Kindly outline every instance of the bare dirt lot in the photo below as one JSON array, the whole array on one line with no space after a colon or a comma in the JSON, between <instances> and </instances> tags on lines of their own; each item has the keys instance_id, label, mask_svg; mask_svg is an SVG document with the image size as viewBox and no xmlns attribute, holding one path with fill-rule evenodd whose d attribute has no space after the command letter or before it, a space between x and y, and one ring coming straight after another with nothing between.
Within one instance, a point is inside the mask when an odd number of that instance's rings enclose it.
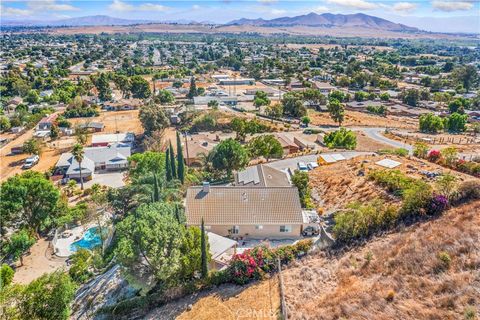
<instances>
[{"instance_id":1,"label":"bare dirt lot","mask_svg":"<svg viewBox=\"0 0 480 320\"><path fill-rule=\"evenodd\" d=\"M415 158L400 157L391 155L374 155L370 156L362 156L339 162L329 165L321 166L313 170L309 171L310 184L315 193L319 196L320 202L318 206L319 211L330 212L341 208L354 201L366 202L378 197L393 202L399 201L385 192L384 189L369 181L367 175L370 170L381 169L386 169L375 163L386 158L400 162L402 164L395 169L415 178L426 178L419 172L423 171L436 172L449 172L458 177L459 181L472 180L471 176L446 169L438 165L429 162ZM428 180L428 182L433 182L433 180Z\"/></svg>"},{"instance_id":2,"label":"bare dirt lot","mask_svg":"<svg viewBox=\"0 0 480 320\"><path fill-rule=\"evenodd\" d=\"M476 319L480 305L478 271L480 264L480 249L478 245L480 230L480 200L448 211L438 219L412 226L398 232L374 239L365 245L346 252L328 256L320 253L295 262L284 272L286 301L290 319ZM451 260L446 266L439 257L440 253L447 254Z\"/></svg>"},{"instance_id":3,"label":"bare dirt lot","mask_svg":"<svg viewBox=\"0 0 480 320\"><path fill-rule=\"evenodd\" d=\"M280 296L277 276L274 276L270 279L244 287L233 285L223 285L210 292L199 293L198 295L193 295L165 305L160 308L154 310L144 319L171 319L188 320L192 319L199 320L222 319L229 320L246 319L277 320L280 306ZM191 310L186 310L191 303Z\"/></svg>"},{"instance_id":4,"label":"bare dirt lot","mask_svg":"<svg viewBox=\"0 0 480 320\"><path fill-rule=\"evenodd\" d=\"M139 110L130 110L126 111L102 111L98 117L86 118L77 118L67 119L74 125L83 123L94 122L102 122L105 126L103 133L130 132L137 134L142 133L143 129L140 121L138 117Z\"/></svg>"},{"instance_id":5,"label":"bare dirt lot","mask_svg":"<svg viewBox=\"0 0 480 320\"><path fill-rule=\"evenodd\" d=\"M345 110L345 119L342 125L347 126L379 127L413 129L418 129L418 120L406 117L389 116L383 117L355 111ZM328 112L318 112L310 110L309 115L312 125L326 125L333 126L338 125L331 118Z\"/></svg>"}]
</instances>

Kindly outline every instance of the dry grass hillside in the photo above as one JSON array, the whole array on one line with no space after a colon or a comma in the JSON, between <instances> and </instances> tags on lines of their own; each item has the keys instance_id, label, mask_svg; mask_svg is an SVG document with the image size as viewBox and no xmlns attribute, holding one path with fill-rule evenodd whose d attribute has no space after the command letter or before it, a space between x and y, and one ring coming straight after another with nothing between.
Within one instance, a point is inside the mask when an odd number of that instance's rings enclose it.
<instances>
[{"instance_id":1,"label":"dry grass hillside","mask_svg":"<svg viewBox=\"0 0 480 320\"><path fill-rule=\"evenodd\" d=\"M480 310L480 200L450 210L438 219L409 227L402 231L372 240L366 245L335 256L328 257L321 253L296 262L284 272L287 305L291 319L478 319Z\"/></svg>"}]
</instances>

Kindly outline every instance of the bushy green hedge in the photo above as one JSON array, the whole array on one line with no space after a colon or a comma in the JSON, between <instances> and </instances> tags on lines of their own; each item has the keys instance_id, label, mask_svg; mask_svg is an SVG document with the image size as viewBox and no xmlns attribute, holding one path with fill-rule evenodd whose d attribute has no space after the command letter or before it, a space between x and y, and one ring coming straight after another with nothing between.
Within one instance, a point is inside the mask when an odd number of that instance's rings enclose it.
<instances>
[{"instance_id":1,"label":"bushy green hedge","mask_svg":"<svg viewBox=\"0 0 480 320\"><path fill-rule=\"evenodd\" d=\"M339 130L329 133L324 136L324 141L325 145L329 148L342 148L351 150L355 149L357 142L356 136L354 132L350 130L343 128L339 129Z\"/></svg>"}]
</instances>

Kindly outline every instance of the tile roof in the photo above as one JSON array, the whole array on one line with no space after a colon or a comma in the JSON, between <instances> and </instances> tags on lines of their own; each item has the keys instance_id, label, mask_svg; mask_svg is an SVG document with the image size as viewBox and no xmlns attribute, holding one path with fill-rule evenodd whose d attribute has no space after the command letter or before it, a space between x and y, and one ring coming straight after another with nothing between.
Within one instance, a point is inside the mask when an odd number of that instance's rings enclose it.
<instances>
[{"instance_id":1,"label":"tile roof","mask_svg":"<svg viewBox=\"0 0 480 320\"><path fill-rule=\"evenodd\" d=\"M186 212L187 224L192 225L200 225L203 216L206 225L268 225L291 224L301 224L303 220L301 206L298 191L296 187L242 187L220 186L209 186L209 192L204 192L202 187L191 187L187 189L186 202Z\"/></svg>"}]
</instances>

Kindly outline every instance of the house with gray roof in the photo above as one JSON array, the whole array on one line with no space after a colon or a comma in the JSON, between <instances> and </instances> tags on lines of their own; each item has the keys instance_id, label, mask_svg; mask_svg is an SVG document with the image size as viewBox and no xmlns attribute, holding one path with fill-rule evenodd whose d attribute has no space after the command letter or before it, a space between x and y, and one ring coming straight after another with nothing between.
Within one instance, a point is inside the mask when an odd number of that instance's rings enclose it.
<instances>
[{"instance_id":1,"label":"house with gray roof","mask_svg":"<svg viewBox=\"0 0 480 320\"><path fill-rule=\"evenodd\" d=\"M232 238L275 239L300 237L304 223L298 189L292 186L284 187L229 186L210 186L207 182L201 186L189 187L187 191L185 212L187 225L201 226L202 218L207 231Z\"/></svg>"},{"instance_id":2,"label":"house with gray roof","mask_svg":"<svg viewBox=\"0 0 480 320\"><path fill-rule=\"evenodd\" d=\"M81 163L82 178L85 180L90 180L96 171L115 171L124 169L128 167L128 158L131 154L131 147L90 147L88 148L84 148L84 157ZM66 178L80 180L80 166L71 153L63 153L57 162L56 169L57 174L64 174Z\"/></svg>"},{"instance_id":3,"label":"house with gray roof","mask_svg":"<svg viewBox=\"0 0 480 320\"><path fill-rule=\"evenodd\" d=\"M257 164L259 165L248 167L241 171L235 173L235 179L234 186L245 186L268 187L288 187L291 185L287 173L263 164Z\"/></svg>"}]
</instances>

